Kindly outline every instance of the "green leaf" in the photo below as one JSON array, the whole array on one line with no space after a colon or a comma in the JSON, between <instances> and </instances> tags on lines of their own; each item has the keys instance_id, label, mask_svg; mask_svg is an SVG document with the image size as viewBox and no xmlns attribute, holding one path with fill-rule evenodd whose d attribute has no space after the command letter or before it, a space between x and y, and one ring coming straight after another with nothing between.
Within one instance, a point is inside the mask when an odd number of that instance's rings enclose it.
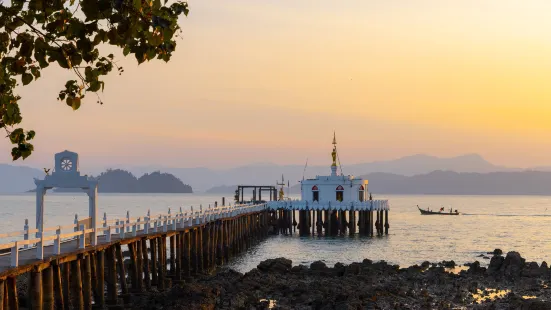
<instances>
[{"instance_id":1,"label":"green leaf","mask_svg":"<svg viewBox=\"0 0 551 310\"><path fill-rule=\"evenodd\" d=\"M101 85L99 81L93 81L92 83L91 81L89 88L87 90L89 91L96 92L100 89Z\"/></svg>"},{"instance_id":2,"label":"green leaf","mask_svg":"<svg viewBox=\"0 0 551 310\"><path fill-rule=\"evenodd\" d=\"M123 50L123 55L126 56L130 53L130 48L129 46L125 46Z\"/></svg>"},{"instance_id":3,"label":"green leaf","mask_svg":"<svg viewBox=\"0 0 551 310\"><path fill-rule=\"evenodd\" d=\"M72 106L73 110L76 110L80 108L81 102L81 98L77 97L75 98L74 98L72 102Z\"/></svg>"},{"instance_id":4,"label":"green leaf","mask_svg":"<svg viewBox=\"0 0 551 310\"><path fill-rule=\"evenodd\" d=\"M22 81L23 85L26 85L30 83L33 79L33 75L28 73L24 73L22 76Z\"/></svg>"},{"instance_id":5,"label":"green leaf","mask_svg":"<svg viewBox=\"0 0 551 310\"><path fill-rule=\"evenodd\" d=\"M31 67L30 69L32 74L35 78L36 79L40 77L41 75L39 69L36 67Z\"/></svg>"},{"instance_id":6,"label":"green leaf","mask_svg":"<svg viewBox=\"0 0 551 310\"><path fill-rule=\"evenodd\" d=\"M35 131L32 130L27 133L27 138L25 139L29 140L32 140L35 136Z\"/></svg>"},{"instance_id":7,"label":"green leaf","mask_svg":"<svg viewBox=\"0 0 551 310\"><path fill-rule=\"evenodd\" d=\"M141 9L142 5L142 1L140 0L133 0L133 5L135 9L139 11Z\"/></svg>"}]
</instances>

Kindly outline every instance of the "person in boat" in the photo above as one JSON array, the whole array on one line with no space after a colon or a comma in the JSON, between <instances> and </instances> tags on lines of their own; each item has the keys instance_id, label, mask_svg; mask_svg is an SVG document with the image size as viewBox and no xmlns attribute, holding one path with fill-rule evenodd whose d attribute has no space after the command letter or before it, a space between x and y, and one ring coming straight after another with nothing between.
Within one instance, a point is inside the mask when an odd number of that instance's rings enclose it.
<instances>
[{"instance_id":1,"label":"person in boat","mask_svg":"<svg viewBox=\"0 0 551 310\"><path fill-rule=\"evenodd\" d=\"M456 208L455 213L458 213L458 210Z\"/></svg>"},{"instance_id":2,"label":"person in boat","mask_svg":"<svg viewBox=\"0 0 551 310\"><path fill-rule=\"evenodd\" d=\"M440 212L444 211L444 207L441 207L439 211Z\"/></svg>"}]
</instances>

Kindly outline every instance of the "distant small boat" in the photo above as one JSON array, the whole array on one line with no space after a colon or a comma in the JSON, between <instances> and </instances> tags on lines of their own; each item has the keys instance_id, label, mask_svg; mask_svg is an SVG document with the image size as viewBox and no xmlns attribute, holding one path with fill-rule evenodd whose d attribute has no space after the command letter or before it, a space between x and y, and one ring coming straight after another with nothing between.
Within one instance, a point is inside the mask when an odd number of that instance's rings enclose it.
<instances>
[{"instance_id":1,"label":"distant small boat","mask_svg":"<svg viewBox=\"0 0 551 310\"><path fill-rule=\"evenodd\" d=\"M458 215L460 214L456 209L455 212L436 211L432 211L424 210L420 208L417 205L417 207L421 213L421 215Z\"/></svg>"}]
</instances>

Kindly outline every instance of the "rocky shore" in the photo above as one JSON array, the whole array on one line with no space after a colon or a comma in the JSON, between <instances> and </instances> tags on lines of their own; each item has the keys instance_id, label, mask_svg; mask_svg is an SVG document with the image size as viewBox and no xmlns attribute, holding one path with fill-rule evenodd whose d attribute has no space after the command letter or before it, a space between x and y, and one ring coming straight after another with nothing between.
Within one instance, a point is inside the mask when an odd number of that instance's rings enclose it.
<instances>
[{"instance_id":1,"label":"rocky shore","mask_svg":"<svg viewBox=\"0 0 551 310\"><path fill-rule=\"evenodd\" d=\"M283 258L272 259L261 262L258 267L244 274L229 270L220 270L212 276L202 276L164 292L151 291L145 295L133 298L133 309L344 309L537 309L551 309L551 290L549 286L551 271L546 263L526 262L518 252L510 252L503 256L500 250L495 250L488 267L481 267L478 261L458 269L453 261L430 263L403 268L383 262L373 262L369 260L348 265L338 263L331 267L320 261L315 262L308 266L293 266L290 260Z\"/></svg>"}]
</instances>

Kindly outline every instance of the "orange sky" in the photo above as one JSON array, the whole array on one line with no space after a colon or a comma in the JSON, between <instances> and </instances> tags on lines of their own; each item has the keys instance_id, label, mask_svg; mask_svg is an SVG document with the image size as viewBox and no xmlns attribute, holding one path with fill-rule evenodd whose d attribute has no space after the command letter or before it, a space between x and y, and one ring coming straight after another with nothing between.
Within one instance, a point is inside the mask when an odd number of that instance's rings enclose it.
<instances>
[{"instance_id":1,"label":"orange sky","mask_svg":"<svg viewBox=\"0 0 551 310\"><path fill-rule=\"evenodd\" d=\"M477 152L496 164L521 167L551 164L551 18L551 1L467 0L458 1L414 0L349 0L340 2L321 0L282 1L248 0L191 0L190 17L181 21L184 32L172 61L167 64L154 62L138 66L134 59L118 57L126 73L108 78L101 107L91 94L78 112L55 100L69 73L50 67L37 82L19 90L26 128L36 129L35 154L23 164L38 166L49 164L55 151L67 149L81 153L81 166L106 166L118 164L227 167L254 162L303 163L308 156L312 164L328 164L332 132L336 129L342 164L395 158L420 152L443 157ZM0 162L10 162L8 140L0 140Z\"/></svg>"}]
</instances>

